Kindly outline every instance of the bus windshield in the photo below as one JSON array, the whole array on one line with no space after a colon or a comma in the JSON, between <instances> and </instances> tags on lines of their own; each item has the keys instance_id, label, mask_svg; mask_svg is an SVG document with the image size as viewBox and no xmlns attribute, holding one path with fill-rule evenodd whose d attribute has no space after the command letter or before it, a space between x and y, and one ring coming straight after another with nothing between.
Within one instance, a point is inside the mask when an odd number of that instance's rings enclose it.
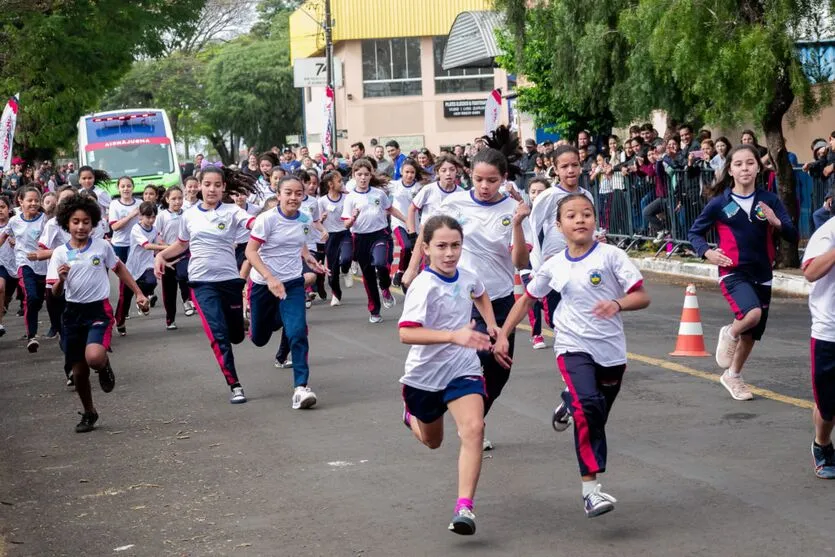
<instances>
[{"instance_id":1,"label":"bus windshield","mask_svg":"<svg viewBox=\"0 0 835 557\"><path fill-rule=\"evenodd\" d=\"M104 170L114 178L125 175L134 176L148 176L168 174L175 171L170 145L166 143L159 144L144 144L110 145L103 148L87 151L87 162L94 168Z\"/></svg>"}]
</instances>

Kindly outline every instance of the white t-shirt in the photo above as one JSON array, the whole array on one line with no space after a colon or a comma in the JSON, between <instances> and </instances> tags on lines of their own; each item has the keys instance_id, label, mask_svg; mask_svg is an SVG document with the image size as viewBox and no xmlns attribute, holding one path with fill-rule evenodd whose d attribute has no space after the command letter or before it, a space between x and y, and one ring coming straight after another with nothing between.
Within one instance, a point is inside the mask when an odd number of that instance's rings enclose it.
<instances>
[{"instance_id":1,"label":"white t-shirt","mask_svg":"<svg viewBox=\"0 0 835 557\"><path fill-rule=\"evenodd\" d=\"M318 206L320 215L328 214L323 222L323 225L329 233L334 233L344 231L345 227L341 219L343 211L344 202L347 195L340 192L338 201L333 201L329 196L330 194L318 198Z\"/></svg>"},{"instance_id":2,"label":"white t-shirt","mask_svg":"<svg viewBox=\"0 0 835 557\"><path fill-rule=\"evenodd\" d=\"M45 224L39 240L39 246L44 249L49 250L53 250L60 245L66 243L70 240L70 234L64 230L59 226L56 218L52 216Z\"/></svg>"},{"instance_id":3,"label":"white t-shirt","mask_svg":"<svg viewBox=\"0 0 835 557\"><path fill-rule=\"evenodd\" d=\"M238 279L239 275L235 257L235 241L240 227L245 227L255 219L235 204L221 203L215 209L206 210L200 201L193 209L184 212L181 222L179 240L189 243L190 258L188 268L189 280L197 282L217 282Z\"/></svg>"},{"instance_id":4,"label":"white t-shirt","mask_svg":"<svg viewBox=\"0 0 835 557\"><path fill-rule=\"evenodd\" d=\"M476 199L472 190L458 192L446 197L442 203L439 212L453 217L462 225L464 237L461 256L458 266L471 272L482 279L492 301L512 294L513 290L515 269L512 262L511 249L513 241L513 228L512 219L518 203L506 195L494 203L483 202Z\"/></svg>"},{"instance_id":5,"label":"white t-shirt","mask_svg":"<svg viewBox=\"0 0 835 557\"><path fill-rule=\"evenodd\" d=\"M162 243L169 245L173 244L177 240L179 232L181 220L184 213L183 209L176 213L168 209L159 211L154 226L158 230Z\"/></svg>"},{"instance_id":6,"label":"white t-shirt","mask_svg":"<svg viewBox=\"0 0 835 557\"><path fill-rule=\"evenodd\" d=\"M594 203L592 194L580 186L576 192L570 192L559 186L553 186L539 194L533 204L530 217L533 245L531 253L531 265L534 270L538 269L543 263L566 248L564 235L556 228L557 216L557 207L560 200L571 193L581 193ZM540 233L544 235L540 243Z\"/></svg>"},{"instance_id":7,"label":"white t-shirt","mask_svg":"<svg viewBox=\"0 0 835 557\"><path fill-rule=\"evenodd\" d=\"M319 221L321 213L319 207L318 198L310 195L306 195L302 202L299 210L307 216L311 220L310 229L310 233L308 237L307 244L308 248L314 251L316 250L316 244L321 242L321 234L318 229L314 228L312 224Z\"/></svg>"},{"instance_id":8,"label":"white t-shirt","mask_svg":"<svg viewBox=\"0 0 835 557\"><path fill-rule=\"evenodd\" d=\"M280 207L276 208L260 215L256 220L251 232L251 238L261 244L259 254L264 263L276 279L282 282L286 282L302 276L302 249L309 241L313 222L308 215L299 210L293 218L288 217L281 212ZM250 273L250 278L256 284L268 284L264 277L253 267Z\"/></svg>"},{"instance_id":9,"label":"white t-shirt","mask_svg":"<svg viewBox=\"0 0 835 557\"><path fill-rule=\"evenodd\" d=\"M452 278L439 275L429 268L420 273L411 284L405 298L403 310L398 327L424 327L428 329L452 331L467 326L471 320L473 300L484 292L485 286L476 275L459 267L456 276ZM441 391L455 379L462 376L482 376L481 365L475 349L448 344L413 345L408 354L405 366L405 373L400 382L415 388L430 391Z\"/></svg>"},{"instance_id":10,"label":"white t-shirt","mask_svg":"<svg viewBox=\"0 0 835 557\"><path fill-rule=\"evenodd\" d=\"M247 243L250 238L250 230L244 227L240 228L235 240L235 244L240 244ZM261 211L261 207L253 203L247 202L246 207L242 208L246 211L246 213L254 217L258 216Z\"/></svg>"},{"instance_id":11,"label":"white t-shirt","mask_svg":"<svg viewBox=\"0 0 835 557\"><path fill-rule=\"evenodd\" d=\"M256 181L256 186L259 192L249 195L248 202L257 206L262 207L266 199L267 199L276 195L270 188L270 182L261 174Z\"/></svg>"},{"instance_id":12,"label":"white t-shirt","mask_svg":"<svg viewBox=\"0 0 835 557\"><path fill-rule=\"evenodd\" d=\"M118 221L126 217L133 211L138 208L140 202L134 198L132 205L124 205L120 199L115 199L111 202L108 214L109 222L111 226ZM113 246L126 247L130 245L130 241L131 231L138 222L138 215L130 219L126 225L118 230L113 230L111 238L111 242Z\"/></svg>"},{"instance_id":13,"label":"white t-shirt","mask_svg":"<svg viewBox=\"0 0 835 557\"><path fill-rule=\"evenodd\" d=\"M754 198L756 192L753 192L747 196L741 196L731 193L731 197L743 210L745 214L750 215L753 208Z\"/></svg>"},{"instance_id":14,"label":"white t-shirt","mask_svg":"<svg viewBox=\"0 0 835 557\"><path fill-rule=\"evenodd\" d=\"M399 210L404 216L408 214L408 210L414 199L423 188L423 184L417 181L413 182L410 186L403 184L402 179L388 184L392 202L392 206ZM392 216L391 221L392 228L401 227L406 229L406 223ZM418 213L416 221L416 231L420 229L420 216Z\"/></svg>"},{"instance_id":15,"label":"white t-shirt","mask_svg":"<svg viewBox=\"0 0 835 557\"><path fill-rule=\"evenodd\" d=\"M106 220L108 216L109 208L113 200L110 194L103 188L99 186L93 186L92 191L95 195L102 212L102 219Z\"/></svg>"},{"instance_id":16,"label":"white t-shirt","mask_svg":"<svg viewBox=\"0 0 835 557\"><path fill-rule=\"evenodd\" d=\"M378 231L388 227L387 211L391 207L391 203L386 193L378 188L369 187L367 191L361 192L355 190L347 195L343 205L342 220L351 220L354 209L361 209L359 214L351 229L352 233L364 234Z\"/></svg>"},{"instance_id":17,"label":"white t-shirt","mask_svg":"<svg viewBox=\"0 0 835 557\"><path fill-rule=\"evenodd\" d=\"M811 337L822 341L835 342L835 273L831 270L812 284L808 300L812 320ZM803 262L804 266L813 259L823 255L835 247L835 219L829 219L825 224L816 230L809 240L804 253Z\"/></svg>"},{"instance_id":18,"label":"white t-shirt","mask_svg":"<svg viewBox=\"0 0 835 557\"><path fill-rule=\"evenodd\" d=\"M598 365L609 367L626 363L626 342L620 313L609 319L602 319L593 315L592 310L599 301L618 299L642 284L642 276L624 251L614 246L595 243L591 250L577 260L573 260L565 249L547 261L535 272L526 288L527 295L536 298L544 298L552 289L563 296L554 314L555 343L554 348L557 355L569 352L583 352L589 354Z\"/></svg>"},{"instance_id":19,"label":"white t-shirt","mask_svg":"<svg viewBox=\"0 0 835 557\"><path fill-rule=\"evenodd\" d=\"M189 210L201 202L198 198L193 202L190 201L186 199L184 199L182 207L183 211Z\"/></svg>"},{"instance_id":20,"label":"white t-shirt","mask_svg":"<svg viewBox=\"0 0 835 557\"><path fill-rule=\"evenodd\" d=\"M29 261L27 255L40 249L39 242L47 219L43 213L39 213L38 216L31 220L26 220L22 214L16 215L10 219L6 232L9 236L15 240L14 251L16 264L18 268L25 266L30 267L37 275L45 275L47 270L48 261Z\"/></svg>"},{"instance_id":21,"label":"white t-shirt","mask_svg":"<svg viewBox=\"0 0 835 557\"><path fill-rule=\"evenodd\" d=\"M7 240L0 248L0 267L5 268L8 273L13 276L17 276L17 271L18 267L16 260L15 253L10 241ZM0 235L6 234L9 235L9 224L0 226Z\"/></svg>"},{"instance_id":22,"label":"white t-shirt","mask_svg":"<svg viewBox=\"0 0 835 557\"><path fill-rule=\"evenodd\" d=\"M65 297L68 302L81 303L88 303L108 299L110 292L110 283L108 279L108 270L114 270L119 262L111 245L102 239L91 238L86 248L80 250L70 248L68 243L58 246L54 251L49 263L46 280L48 284L54 284L59 280L58 269L64 264L69 264L70 268L64 285Z\"/></svg>"},{"instance_id":23,"label":"white t-shirt","mask_svg":"<svg viewBox=\"0 0 835 557\"><path fill-rule=\"evenodd\" d=\"M126 264L128 270L134 279L139 278L148 269L154 269L154 259L156 252L144 248L145 244L155 243L159 234L156 227L152 226L150 230L146 229L140 224L136 224L131 231L131 237L130 252Z\"/></svg>"},{"instance_id":24,"label":"white t-shirt","mask_svg":"<svg viewBox=\"0 0 835 557\"><path fill-rule=\"evenodd\" d=\"M424 186L412 200L412 204L418 209L420 216L420 221L424 222L434 215L438 212L443 201L448 196L457 192L463 191L461 187L457 185L452 191L448 192L442 189L438 181ZM418 232L419 228L415 230Z\"/></svg>"}]
</instances>

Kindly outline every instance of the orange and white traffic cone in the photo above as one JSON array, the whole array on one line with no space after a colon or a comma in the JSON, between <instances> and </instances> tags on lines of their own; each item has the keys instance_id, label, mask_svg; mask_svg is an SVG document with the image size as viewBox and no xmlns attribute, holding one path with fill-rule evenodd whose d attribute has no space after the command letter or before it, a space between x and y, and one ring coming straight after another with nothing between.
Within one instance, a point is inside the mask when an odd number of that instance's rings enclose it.
<instances>
[{"instance_id":1,"label":"orange and white traffic cone","mask_svg":"<svg viewBox=\"0 0 835 557\"><path fill-rule=\"evenodd\" d=\"M670 355L675 356L706 357L711 355L705 349L705 345L698 301L696 293L695 285L689 284L686 289L684 303L675 351L671 352Z\"/></svg>"},{"instance_id":2,"label":"orange and white traffic cone","mask_svg":"<svg viewBox=\"0 0 835 557\"><path fill-rule=\"evenodd\" d=\"M513 288L515 300L518 300L525 292L525 288L523 284L522 280L518 272L515 272L514 275L514 290Z\"/></svg>"}]
</instances>

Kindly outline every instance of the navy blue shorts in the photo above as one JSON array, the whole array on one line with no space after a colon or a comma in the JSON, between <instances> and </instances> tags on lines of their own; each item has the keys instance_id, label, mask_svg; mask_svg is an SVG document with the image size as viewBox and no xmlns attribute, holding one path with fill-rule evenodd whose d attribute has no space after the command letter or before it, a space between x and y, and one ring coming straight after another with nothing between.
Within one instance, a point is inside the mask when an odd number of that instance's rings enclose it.
<instances>
[{"instance_id":1,"label":"navy blue shorts","mask_svg":"<svg viewBox=\"0 0 835 557\"><path fill-rule=\"evenodd\" d=\"M811 375L814 399L822 418L827 421L832 421L835 416L835 343L811 338Z\"/></svg>"},{"instance_id":2,"label":"navy blue shorts","mask_svg":"<svg viewBox=\"0 0 835 557\"><path fill-rule=\"evenodd\" d=\"M761 339L765 330L768 316L768 310L771 298L771 286L759 284L751 280L744 275L737 273L726 276L720 283L721 290L737 320L741 320L752 310L758 308L762 311L761 319L756 326L742 333L743 334L752 336L753 340L757 341Z\"/></svg>"},{"instance_id":3,"label":"navy blue shorts","mask_svg":"<svg viewBox=\"0 0 835 557\"><path fill-rule=\"evenodd\" d=\"M486 398L486 390L483 376L463 376L455 379L448 384L446 388L440 391L428 391L412 387L407 385L403 385L403 398L408 412L422 422L428 424L434 422L445 414L448 403L471 394L478 394Z\"/></svg>"},{"instance_id":4,"label":"navy blue shorts","mask_svg":"<svg viewBox=\"0 0 835 557\"><path fill-rule=\"evenodd\" d=\"M63 326L62 339L66 363L72 365L85 360L86 346L90 344L99 344L108 349L110 344L114 319L113 311L108 299L96 302L86 303L67 302L62 319Z\"/></svg>"},{"instance_id":5,"label":"navy blue shorts","mask_svg":"<svg viewBox=\"0 0 835 557\"><path fill-rule=\"evenodd\" d=\"M4 267L0 266L0 279L6 280L6 283L12 282L17 283L18 277L15 275L11 275Z\"/></svg>"}]
</instances>

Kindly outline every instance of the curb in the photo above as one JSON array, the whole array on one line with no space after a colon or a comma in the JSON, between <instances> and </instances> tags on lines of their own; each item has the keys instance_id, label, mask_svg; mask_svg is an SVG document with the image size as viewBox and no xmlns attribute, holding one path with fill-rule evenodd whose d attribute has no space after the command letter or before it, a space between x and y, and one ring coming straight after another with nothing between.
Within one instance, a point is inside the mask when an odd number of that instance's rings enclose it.
<instances>
[{"instance_id":1,"label":"curb","mask_svg":"<svg viewBox=\"0 0 835 557\"><path fill-rule=\"evenodd\" d=\"M718 281L718 270L716 266L710 264L661 259L650 257L631 257L632 262L641 270L676 276ZM798 296L808 296L811 285L801 276L775 271L773 278L772 289L780 293Z\"/></svg>"}]
</instances>

